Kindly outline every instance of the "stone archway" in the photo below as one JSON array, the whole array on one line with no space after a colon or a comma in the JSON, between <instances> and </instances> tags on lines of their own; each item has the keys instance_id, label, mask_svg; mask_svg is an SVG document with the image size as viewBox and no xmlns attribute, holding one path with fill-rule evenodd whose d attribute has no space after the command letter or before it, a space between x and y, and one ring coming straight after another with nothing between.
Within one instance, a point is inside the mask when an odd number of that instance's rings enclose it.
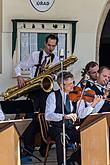
<instances>
[{"instance_id":1,"label":"stone archway","mask_svg":"<svg viewBox=\"0 0 110 165\"><path fill-rule=\"evenodd\" d=\"M108 59L106 47L109 48L110 46L109 47L110 43L110 37L107 37L107 33L109 32L109 36L110 36L110 32L108 30L107 32L108 21L110 21L110 0L108 0L108 1L106 5L100 20L98 26L96 40L96 61L99 62L100 66L105 65L109 67L110 67L110 63L108 63L109 60ZM110 60L110 57L109 58Z\"/></svg>"}]
</instances>

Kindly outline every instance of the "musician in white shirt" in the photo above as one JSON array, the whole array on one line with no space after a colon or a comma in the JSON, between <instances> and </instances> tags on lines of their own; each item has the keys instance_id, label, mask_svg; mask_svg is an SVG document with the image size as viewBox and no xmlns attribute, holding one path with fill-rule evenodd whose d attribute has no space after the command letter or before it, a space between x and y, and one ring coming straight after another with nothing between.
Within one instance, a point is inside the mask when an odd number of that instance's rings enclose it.
<instances>
[{"instance_id":1,"label":"musician in white shirt","mask_svg":"<svg viewBox=\"0 0 110 165\"><path fill-rule=\"evenodd\" d=\"M74 122L76 121L77 117L76 111L76 107L72 101L69 101L69 108L68 108L66 103L67 101L67 97L70 91L72 91L74 86L74 79L73 75L69 72L63 71L63 84L62 81L62 73L59 73L57 77L57 81L59 85L60 89L56 91L51 92L48 97L46 101L45 118L47 120L50 122L49 133L51 137L55 140L56 144L57 159L58 165L62 165L63 163L63 146L61 141L61 137L63 125L63 120L64 118L65 122L66 133L74 144L74 142L79 142L80 140L80 138L79 131L75 129ZM64 101L64 115L63 112L62 101ZM64 93L64 100L63 97L63 91ZM80 155L79 156L80 158Z\"/></svg>"},{"instance_id":2,"label":"musician in white shirt","mask_svg":"<svg viewBox=\"0 0 110 165\"><path fill-rule=\"evenodd\" d=\"M45 39L44 44L44 48L40 51L33 52L31 55L25 58L16 66L15 70L17 77L18 86L22 89L25 85L25 80L22 76L21 74L22 70L28 69L30 72L30 78L36 77L39 76L40 72L42 74L43 70L45 74L45 67L48 68L53 65L59 62L59 58L55 55L54 56L53 52L58 43L58 38L57 36L53 34L49 34ZM36 123L36 122L33 116L33 120L27 129L29 129L24 132L24 142L25 148L31 152L35 151L34 150L35 134L38 133L39 129L39 123ZM28 97L33 101L35 109L35 111L44 112L45 110L45 105L46 99L49 93L46 92L42 90L44 89L38 88L40 89L36 89L30 93L28 93ZM40 150L39 150L42 156L45 156L45 152L46 148L44 146L44 149ZM45 65L44 63L45 61Z\"/></svg>"},{"instance_id":3,"label":"musician in white shirt","mask_svg":"<svg viewBox=\"0 0 110 165\"><path fill-rule=\"evenodd\" d=\"M1 108L0 109L0 121L1 121L5 120L5 116Z\"/></svg>"},{"instance_id":4,"label":"musician in white shirt","mask_svg":"<svg viewBox=\"0 0 110 165\"><path fill-rule=\"evenodd\" d=\"M88 115L92 113L93 115L93 113L110 112L110 105L108 101L107 103L107 98L109 94L110 88L110 84L108 84L108 83L110 79L110 68L106 67L107 66L102 66L99 70L97 74L97 83L92 83L94 84L90 87L92 88L86 88L85 92L89 91L87 90L93 90L95 92L95 96L94 100L92 97L92 101L88 102L83 100L79 101L77 108L77 111L79 118L84 118L88 116ZM94 101L95 103L95 104L93 103Z\"/></svg>"}]
</instances>

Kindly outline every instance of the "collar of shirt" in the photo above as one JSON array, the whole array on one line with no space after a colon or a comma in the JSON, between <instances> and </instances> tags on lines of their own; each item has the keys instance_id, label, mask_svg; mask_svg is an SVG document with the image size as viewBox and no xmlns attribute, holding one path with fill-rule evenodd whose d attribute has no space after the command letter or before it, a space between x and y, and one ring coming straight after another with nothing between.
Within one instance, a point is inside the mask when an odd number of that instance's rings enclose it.
<instances>
[{"instance_id":1,"label":"collar of shirt","mask_svg":"<svg viewBox=\"0 0 110 165\"><path fill-rule=\"evenodd\" d=\"M48 63L49 59L51 59L49 55L48 57L48 55L43 49L43 54L42 63L44 60L46 56L47 58L47 60L46 65Z\"/></svg>"},{"instance_id":2,"label":"collar of shirt","mask_svg":"<svg viewBox=\"0 0 110 165\"><path fill-rule=\"evenodd\" d=\"M50 58L50 57L43 49L43 60L45 57Z\"/></svg>"},{"instance_id":3,"label":"collar of shirt","mask_svg":"<svg viewBox=\"0 0 110 165\"><path fill-rule=\"evenodd\" d=\"M106 86L103 86L103 88L99 86L96 87L102 92L104 92L104 87Z\"/></svg>"},{"instance_id":4,"label":"collar of shirt","mask_svg":"<svg viewBox=\"0 0 110 165\"><path fill-rule=\"evenodd\" d=\"M66 102L66 97L67 93L64 92L60 89L61 94L65 105Z\"/></svg>"}]
</instances>

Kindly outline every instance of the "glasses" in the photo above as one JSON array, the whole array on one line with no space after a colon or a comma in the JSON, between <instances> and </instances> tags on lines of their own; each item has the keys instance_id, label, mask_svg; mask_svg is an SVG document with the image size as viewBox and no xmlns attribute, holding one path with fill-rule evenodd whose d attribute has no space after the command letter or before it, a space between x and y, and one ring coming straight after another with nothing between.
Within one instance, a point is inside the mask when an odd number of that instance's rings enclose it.
<instances>
[{"instance_id":1,"label":"glasses","mask_svg":"<svg viewBox=\"0 0 110 165\"><path fill-rule=\"evenodd\" d=\"M74 85L75 83L75 81L72 82L67 84L64 83L63 85L66 86Z\"/></svg>"}]
</instances>

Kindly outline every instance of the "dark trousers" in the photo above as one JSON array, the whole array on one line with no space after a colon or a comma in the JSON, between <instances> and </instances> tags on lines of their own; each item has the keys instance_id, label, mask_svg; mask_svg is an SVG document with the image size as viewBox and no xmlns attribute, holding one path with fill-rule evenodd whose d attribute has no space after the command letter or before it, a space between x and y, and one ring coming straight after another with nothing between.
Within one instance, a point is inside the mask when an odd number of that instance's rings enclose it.
<instances>
[{"instance_id":1,"label":"dark trousers","mask_svg":"<svg viewBox=\"0 0 110 165\"><path fill-rule=\"evenodd\" d=\"M74 151L70 157L66 162L66 165L75 165L75 161L79 164L77 165L81 165L81 148L80 147L75 151Z\"/></svg>"},{"instance_id":2,"label":"dark trousers","mask_svg":"<svg viewBox=\"0 0 110 165\"><path fill-rule=\"evenodd\" d=\"M35 146L35 135L40 132L39 122L35 120L37 119L35 118L34 114L29 114L28 113L27 118L32 118L32 121L24 132L22 136L22 139L20 140L22 140L24 144L24 148L32 153L33 153Z\"/></svg>"},{"instance_id":3,"label":"dark trousers","mask_svg":"<svg viewBox=\"0 0 110 165\"><path fill-rule=\"evenodd\" d=\"M27 114L26 118L27 117L28 118L32 118L32 121L25 131L22 136L22 140L24 144L25 149L29 150L32 153L34 151L35 145L35 138L36 134L40 132L40 130L39 121L35 118L37 118L37 116L33 114ZM44 113L45 111L46 100L49 93L44 92L42 89L37 89L39 90L36 90L32 92L30 92L28 98L32 100L34 105L35 110L36 112L40 112ZM41 138L41 145L40 149L42 154L44 153L46 149L46 145Z\"/></svg>"},{"instance_id":4,"label":"dark trousers","mask_svg":"<svg viewBox=\"0 0 110 165\"><path fill-rule=\"evenodd\" d=\"M46 93L48 92L44 92L42 89L38 89L30 93L28 97L33 101L34 105L35 111L42 113L45 113L46 100L50 92Z\"/></svg>"},{"instance_id":5,"label":"dark trousers","mask_svg":"<svg viewBox=\"0 0 110 165\"><path fill-rule=\"evenodd\" d=\"M63 132L62 128L58 127L50 127L49 130L49 135L55 140L56 144L56 149L57 159L58 165L61 165L63 162L63 158L64 160L63 155L63 146L62 142L61 133ZM80 135L79 131L74 128L70 128L72 129L66 129L66 133L69 137L71 142L73 143L77 142L78 144L80 141Z\"/></svg>"}]
</instances>

